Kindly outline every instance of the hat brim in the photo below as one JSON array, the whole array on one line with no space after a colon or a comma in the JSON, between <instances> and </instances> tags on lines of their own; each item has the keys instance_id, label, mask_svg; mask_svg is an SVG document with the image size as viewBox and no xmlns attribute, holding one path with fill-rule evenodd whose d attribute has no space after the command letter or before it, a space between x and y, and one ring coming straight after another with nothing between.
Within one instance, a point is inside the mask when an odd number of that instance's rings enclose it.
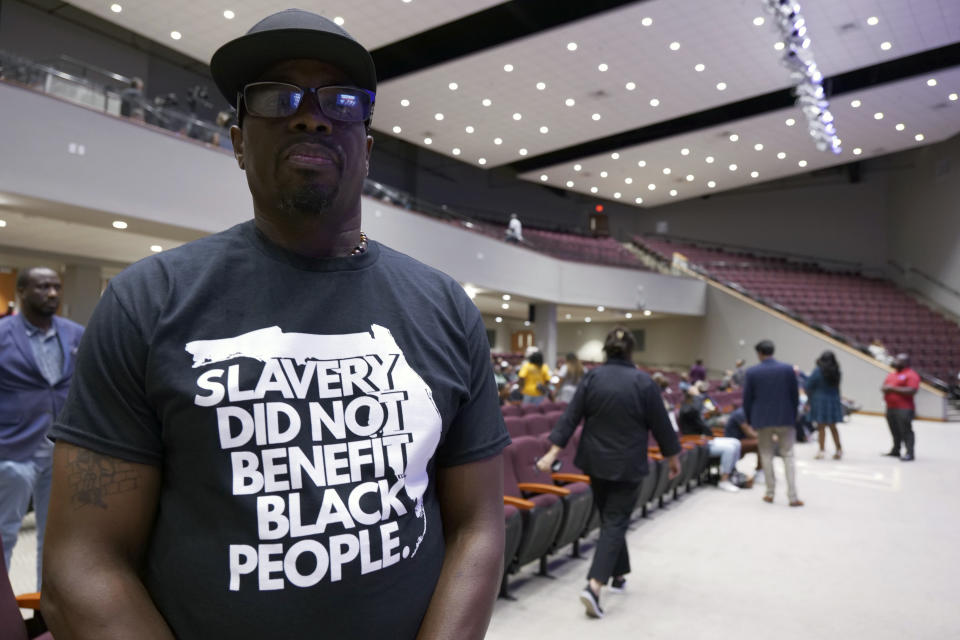
<instances>
[{"instance_id":1,"label":"hat brim","mask_svg":"<svg viewBox=\"0 0 960 640\"><path fill-rule=\"evenodd\" d=\"M270 67L285 60L302 59L314 59L330 63L344 71L357 87L376 93L376 73L372 58L367 50L354 40L333 33L307 29L282 29L248 34L224 44L213 55L210 65L211 73L218 89L230 105L236 108L238 94L246 84L256 81Z\"/></svg>"}]
</instances>

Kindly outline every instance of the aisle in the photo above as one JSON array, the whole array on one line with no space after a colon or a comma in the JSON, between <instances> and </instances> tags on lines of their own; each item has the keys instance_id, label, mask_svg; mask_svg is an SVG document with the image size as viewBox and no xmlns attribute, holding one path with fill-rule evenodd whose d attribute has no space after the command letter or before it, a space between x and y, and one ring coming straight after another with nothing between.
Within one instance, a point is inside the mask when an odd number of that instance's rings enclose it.
<instances>
[{"instance_id":1,"label":"aisle","mask_svg":"<svg viewBox=\"0 0 960 640\"><path fill-rule=\"evenodd\" d=\"M797 445L799 494L807 506L795 510L787 507L781 465L775 504L762 503L762 487L731 494L703 487L635 526L628 536L633 567L626 594L605 593L601 602L607 613L601 621L587 619L577 597L585 582L588 559L555 563L556 581L532 577L535 567L525 568L516 582L517 602L498 601L488 637L492 640L541 637L556 640L602 637L703 640L775 637L779 640L819 638L960 638L960 582L955 573L960 564L960 501L955 494L960 482L960 424L916 423L918 460L908 464L878 455L891 445L884 419L859 415L840 428L846 455L842 462L813 460L816 444ZM753 454L740 463L743 471L754 466Z\"/></svg>"}]
</instances>

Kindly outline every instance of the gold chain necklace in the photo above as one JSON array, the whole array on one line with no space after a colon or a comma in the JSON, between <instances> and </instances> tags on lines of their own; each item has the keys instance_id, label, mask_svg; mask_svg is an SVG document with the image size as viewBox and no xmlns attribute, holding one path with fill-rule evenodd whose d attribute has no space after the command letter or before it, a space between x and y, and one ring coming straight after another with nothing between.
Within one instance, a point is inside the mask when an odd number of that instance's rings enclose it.
<instances>
[{"instance_id":1,"label":"gold chain necklace","mask_svg":"<svg viewBox=\"0 0 960 640\"><path fill-rule=\"evenodd\" d=\"M360 241L355 248L351 251L350 256L354 256L362 254L366 252L367 248L367 238L364 232L362 230L360 233Z\"/></svg>"}]
</instances>

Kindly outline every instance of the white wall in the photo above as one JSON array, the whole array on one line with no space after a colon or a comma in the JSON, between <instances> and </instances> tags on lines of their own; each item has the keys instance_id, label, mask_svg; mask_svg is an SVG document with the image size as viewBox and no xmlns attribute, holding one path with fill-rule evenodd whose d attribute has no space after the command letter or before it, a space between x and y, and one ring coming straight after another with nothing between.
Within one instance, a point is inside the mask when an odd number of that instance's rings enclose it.
<instances>
[{"instance_id":1,"label":"white wall","mask_svg":"<svg viewBox=\"0 0 960 640\"><path fill-rule=\"evenodd\" d=\"M925 273L956 291L960 291L960 135L941 143L919 149L910 154L910 168L890 176L890 204L892 212L889 218L888 237L888 252L890 259L907 268L911 267ZM950 310L960 316L960 297L913 273L903 283Z\"/></svg>"}]
</instances>

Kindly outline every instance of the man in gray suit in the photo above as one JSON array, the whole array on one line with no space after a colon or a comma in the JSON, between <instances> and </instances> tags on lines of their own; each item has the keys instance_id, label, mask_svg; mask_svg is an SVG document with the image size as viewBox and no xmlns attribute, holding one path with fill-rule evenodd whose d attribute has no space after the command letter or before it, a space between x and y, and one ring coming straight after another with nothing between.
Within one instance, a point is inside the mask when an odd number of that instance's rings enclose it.
<instances>
[{"instance_id":1,"label":"man in gray suit","mask_svg":"<svg viewBox=\"0 0 960 640\"><path fill-rule=\"evenodd\" d=\"M799 399L798 382L792 366L773 359L774 345L771 340L762 340L755 347L760 363L747 370L744 384L743 407L748 422L758 433L758 448L766 482L766 493L763 500L771 504L774 500L775 480L772 462L776 443L785 465L789 503L791 507L798 507L804 504L797 496L793 447L796 436L795 426Z\"/></svg>"}]
</instances>

